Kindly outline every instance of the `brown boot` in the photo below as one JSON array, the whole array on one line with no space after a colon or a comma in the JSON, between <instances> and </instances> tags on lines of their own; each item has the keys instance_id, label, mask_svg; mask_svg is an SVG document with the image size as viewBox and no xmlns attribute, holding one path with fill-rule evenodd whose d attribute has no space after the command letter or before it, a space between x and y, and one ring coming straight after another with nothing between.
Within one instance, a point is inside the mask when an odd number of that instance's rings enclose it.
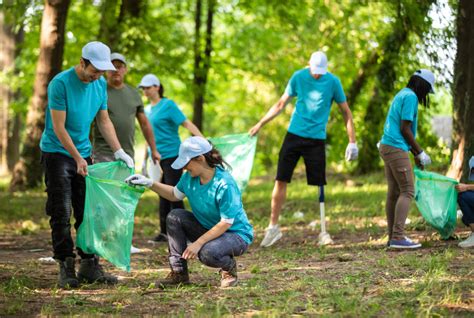
<instances>
[{"instance_id":1,"label":"brown boot","mask_svg":"<svg viewBox=\"0 0 474 318\"><path fill-rule=\"evenodd\" d=\"M221 269L220 271L221 277L221 287L224 288L236 286L238 282L237 271L237 265L235 261L233 267L227 271Z\"/></svg>"},{"instance_id":2,"label":"brown boot","mask_svg":"<svg viewBox=\"0 0 474 318\"><path fill-rule=\"evenodd\" d=\"M189 275L187 271L183 272L177 272L171 271L166 277L165 279L158 281L157 285L163 288L168 286L172 286L189 284Z\"/></svg>"}]
</instances>

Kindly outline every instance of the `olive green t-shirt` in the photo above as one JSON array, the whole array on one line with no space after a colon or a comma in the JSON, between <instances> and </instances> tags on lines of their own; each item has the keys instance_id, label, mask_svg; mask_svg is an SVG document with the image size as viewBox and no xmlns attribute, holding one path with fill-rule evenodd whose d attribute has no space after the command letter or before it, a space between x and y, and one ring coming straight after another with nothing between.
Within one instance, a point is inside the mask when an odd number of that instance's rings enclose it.
<instances>
[{"instance_id":1,"label":"olive green t-shirt","mask_svg":"<svg viewBox=\"0 0 474 318\"><path fill-rule=\"evenodd\" d=\"M137 113L144 112L144 107L138 91L134 88L127 84L122 88L117 90L107 85L108 105L108 113L113 124L119 141L124 151L132 157L134 157L135 127L135 120ZM100 133L98 120L96 119L94 127L93 144L94 155L105 156L113 156L113 151Z\"/></svg>"}]
</instances>

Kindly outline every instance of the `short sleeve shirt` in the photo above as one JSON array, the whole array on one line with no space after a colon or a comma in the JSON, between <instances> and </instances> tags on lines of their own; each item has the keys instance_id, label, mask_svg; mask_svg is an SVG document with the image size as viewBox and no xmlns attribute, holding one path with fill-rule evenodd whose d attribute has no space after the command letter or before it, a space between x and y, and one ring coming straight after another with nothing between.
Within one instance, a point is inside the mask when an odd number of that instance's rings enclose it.
<instances>
[{"instance_id":1,"label":"short sleeve shirt","mask_svg":"<svg viewBox=\"0 0 474 318\"><path fill-rule=\"evenodd\" d=\"M155 106L147 106L145 109L145 113L151 124L153 129L157 149L160 154L162 159L172 158L178 156L179 148L181 142L179 136L179 127L186 119L186 117L176 104L175 102L167 98L162 98Z\"/></svg>"},{"instance_id":2,"label":"short sleeve shirt","mask_svg":"<svg viewBox=\"0 0 474 318\"><path fill-rule=\"evenodd\" d=\"M71 156L61 143L54 132L51 114L51 110L64 111L66 112L65 128L81 156L84 158L91 156L91 144L89 138L91 124L99 110L107 110L107 104L106 82L103 77L89 83L82 82L77 75L74 67L62 72L55 76L48 86L48 103L46 111L45 126L40 143L41 150L45 152L60 153Z\"/></svg>"},{"instance_id":3,"label":"short sleeve shirt","mask_svg":"<svg viewBox=\"0 0 474 318\"><path fill-rule=\"evenodd\" d=\"M339 78L329 72L316 79L311 76L309 68L305 68L294 73L291 78L286 88L286 92L289 96L296 97L297 99L288 130L289 132L301 137L326 140L326 127L328 122L331 106L334 100L337 104L345 102L346 98Z\"/></svg>"},{"instance_id":4,"label":"short sleeve shirt","mask_svg":"<svg viewBox=\"0 0 474 318\"><path fill-rule=\"evenodd\" d=\"M412 132L415 138L416 138L418 115L418 99L415 93L410 88L404 88L396 95L391 104L384 126L384 132L380 143L401 149L405 151L409 151L410 147L401 132L401 121L404 120L412 122Z\"/></svg>"},{"instance_id":5,"label":"short sleeve shirt","mask_svg":"<svg viewBox=\"0 0 474 318\"><path fill-rule=\"evenodd\" d=\"M227 171L217 166L213 179L206 184L202 185L199 177L192 177L188 172L184 173L175 188L187 197L194 215L201 225L207 229L210 229L222 220L232 224L228 231L236 233L249 245L253 240L253 227L249 222L245 211L243 207L240 191L235 181Z\"/></svg>"},{"instance_id":6,"label":"short sleeve shirt","mask_svg":"<svg viewBox=\"0 0 474 318\"><path fill-rule=\"evenodd\" d=\"M135 131L135 120L137 113L144 113L144 107L140 95L137 90L129 85L125 84L124 88L116 89L110 86L107 86L108 103L108 110L109 116L114 126L120 144L126 153L130 155L133 159L134 155ZM94 127L94 153L104 156L112 156L114 153L103 137L99 129L99 122L96 120Z\"/></svg>"}]
</instances>

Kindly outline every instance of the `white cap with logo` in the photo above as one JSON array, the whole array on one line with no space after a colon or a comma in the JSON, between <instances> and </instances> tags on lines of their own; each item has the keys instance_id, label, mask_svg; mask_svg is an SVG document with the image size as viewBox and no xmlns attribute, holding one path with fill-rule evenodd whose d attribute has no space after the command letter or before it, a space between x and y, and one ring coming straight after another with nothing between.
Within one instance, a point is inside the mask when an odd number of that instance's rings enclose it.
<instances>
[{"instance_id":1,"label":"white cap with logo","mask_svg":"<svg viewBox=\"0 0 474 318\"><path fill-rule=\"evenodd\" d=\"M317 51L312 54L309 62L310 68L311 73L315 75L318 74L323 75L327 73L327 68L328 64L326 55L322 52L321 51Z\"/></svg>"},{"instance_id":2,"label":"white cap with logo","mask_svg":"<svg viewBox=\"0 0 474 318\"><path fill-rule=\"evenodd\" d=\"M126 65L127 63L125 58L122 54L114 52L110 56L111 61L117 60L125 64Z\"/></svg>"},{"instance_id":3,"label":"white cap with logo","mask_svg":"<svg viewBox=\"0 0 474 318\"><path fill-rule=\"evenodd\" d=\"M141 80L138 86L139 88L146 87L156 86L160 86L160 82L158 78L155 75L151 74L146 74Z\"/></svg>"},{"instance_id":4,"label":"white cap with logo","mask_svg":"<svg viewBox=\"0 0 474 318\"><path fill-rule=\"evenodd\" d=\"M420 69L422 70L417 70L413 75L421 77L429 83L431 87L431 93L434 93L434 87L435 77L433 73L429 70L425 69Z\"/></svg>"},{"instance_id":5,"label":"white cap with logo","mask_svg":"<svg viewBox=\"0 0 474 318\"><path fill-rule=\"evenodd\" d=\"M111 56L109 47L101 42L94 41L86 44L82 49L82 58L89 60L94 67L98 70L103 71L112 70L116 70L114 66L111 62L110 56Z\"/></svg>"},{"instance_id":6,"label":"white cap with logo","mask_svg":"<svg viewBox=\"0 0 474 318\"><path fill-rule=\"evenodd\" d=\"M207 139L199 136L195 136L187 138L180 146L178 158L172 163L171 167L177 170L182 169L192 159L200 155L206 154L212 150L212 146Z\"/></svg>"}]
</instances>

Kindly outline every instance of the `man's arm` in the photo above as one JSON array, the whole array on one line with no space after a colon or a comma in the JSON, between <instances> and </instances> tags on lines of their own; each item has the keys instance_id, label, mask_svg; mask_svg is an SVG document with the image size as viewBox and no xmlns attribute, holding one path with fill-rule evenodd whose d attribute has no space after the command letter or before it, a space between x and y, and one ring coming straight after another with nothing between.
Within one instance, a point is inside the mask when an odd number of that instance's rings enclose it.
<instances>
[{"instance_id":1,"label":"man's arm","mask_svg":"<svg viewBox=\"0 0 474 318\"><path fill-rule=\"evenodd\" d=\"M352 113L347 102L342 102L344 103L339 103L338 105L341 111L345 124L347 133L349 140L350 143L356 143L356 141L355 126L354 126Z\"/></svg>"},{"instance_id":2,"label":"man's arm","mask_svg":"<svg viewBox=\"0 0 474 318\"><path fill-rule=\"evenodd\" d=\"M155 164L161 159L161 157L156 147L155 140L152 128L144 112L138 112L136 115L137 119L139 123L143 134L151 150L152 155L152 159Z\"/></svg>"},{"instance_id":3,"label":"man's arm","mask_svg":"<svg viewBox=\"0 0 474 318\"><path fill-rule=\"evenodd\" d=\"M188 130L193 136L199 136L204 138L203 134L200 131L195 124L188 119L186 119L182 124L182 126Z\"/></svg>"},{"instance_id":4,"label":"man's arm","mask_svg":"<svg viewBox=\"0 0 474 318\"><path fill-rule=\"evenodd\" d=\"M281 113L286 106L291 100L293 96L290 96L285 92L280 98L278 102L272 106L269 110L259 122L249 130L249 135L252 136L256 135L263 126L274 118Z\"/></svg>"},{"instance_id":5,"label":"man's arm","mask_svg":"<svg viewBox=\"0 0 474 318\"><path fill-rule=\"evenodd\" d=\"M83 175L83 176L87 175L87 161L82 157L78 151L65 127L66 115L66 111L62 111L56 110L51 109L51 118L52 116L53 129L57 137L63 146L69 153L76 162L77 166L77 173Z\"/></svg>"}]
</instances>

